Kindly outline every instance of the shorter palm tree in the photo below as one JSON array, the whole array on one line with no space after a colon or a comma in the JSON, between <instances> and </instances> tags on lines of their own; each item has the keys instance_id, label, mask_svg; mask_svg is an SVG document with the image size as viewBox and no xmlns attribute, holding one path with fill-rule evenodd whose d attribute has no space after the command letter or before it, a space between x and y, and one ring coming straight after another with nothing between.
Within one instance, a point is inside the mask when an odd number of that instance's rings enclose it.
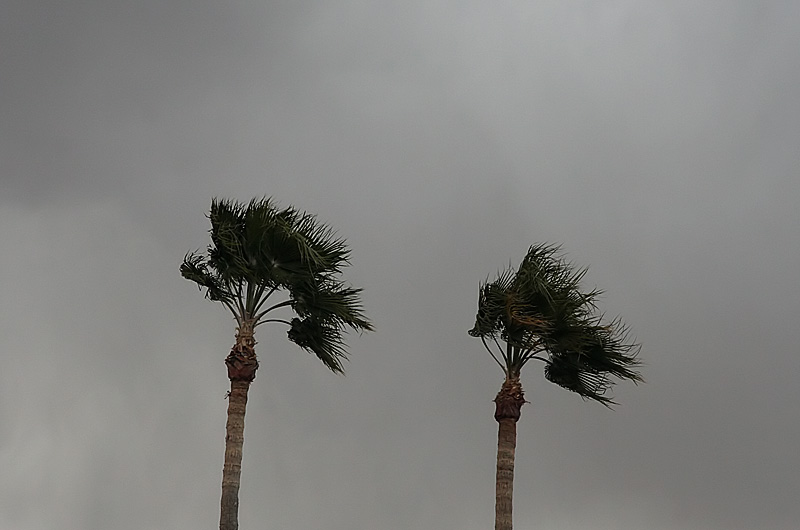
<instances>
[{"instance_id":1,"label":"shorter palm tree","mask_svg":"<svg viewBox=\"0 0 800 530\"><path fill-rule=\"evenodd\" d=\"M342 333L345 328L361 331L372 330L372 325L363 314L359 298L360 290L345 285L338 277L348 263L349 251L343 239L336 238L330 229L311 215L292 208L279 209L268 199L252 200L247 206L234 201L213 199L210 212L211 242L207 254L188 253L180 268L183 277L196 283L210 300L220 302L232 313L237 325L235 343L225 361L230 382L225 458L223 470L220 530L238 529L238 495L241 467L245 411L249 386L254 379L259 365L255 352L255 328L264 323L285 324L288 328L288 339L315 355L333 372L343 372L341 360L346 359ZM289 320L279 317L281 308L292 311L295 316ZM273 296L283 295L283 300L270 302Z\"/></svg>"},{"instance_id":2,"label":"shorter palm tree","mask_svg":"<svg viewBox=\"0 0 800 530\"><path fill-rule=\"evenodd\" d=\"M560 256L558 246L539 244L531 247L517 270L510 269L500 274L495 281L483 283L480 288L476 321L469 334L482 340L483 345L504 372L505 379L495 399L495 419L499 423L496 486L496 530L511 530L516 429L522 405L526 403L520 379L521 370L532 358L544 362L544 374L546 379L583 397L609 406L614 403L606 394L613 383L609 376L640 382L642 378L634 369L639 346L627 340L628 332L619 318L607 324L596 311L596 301L601 292L597 290L586 292L580 291L580 283L587 269L577 269Z\"/></svg>"}]
</instances>

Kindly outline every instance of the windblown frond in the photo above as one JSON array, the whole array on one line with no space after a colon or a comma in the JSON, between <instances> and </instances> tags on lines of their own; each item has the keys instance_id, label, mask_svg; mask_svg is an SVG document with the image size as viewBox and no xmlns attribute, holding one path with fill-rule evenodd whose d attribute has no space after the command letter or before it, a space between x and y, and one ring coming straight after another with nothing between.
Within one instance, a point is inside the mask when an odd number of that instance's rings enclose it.
<instances>
[{"instance_id":1,"label":"windblown frond","mask_svg":"<svg viewBox=\"0 0 800 530\"><path fill-rule=\"evenodd\" d=\"M359 297L361 289L350 288L337 281L328 280L316 285L306 282L302 282L295 285L291 288L292 307L297 314L302 317L309 317L326 322L334 322L338 325L347 326L355 330L368 331L372 329L371 323L365 318Z\"/></svg>"},{"instance_id":2,"label":"windblown frond","mask_svg":"<svg viewBox=\"0 0 800 530\"><path fill-rule=\"evenodd\" d=\"M209 215L211 243L206 256L188 253L181 268L183 276L199 285L211 300L220 301L231 310L239 323L247 322L254 327L263 322L287 322L280 318L266 318L269 312L289 307L301 318L291 325L290 338L319 357L332 370L341 371L340 359L344 359L343 327L359 331L372 331L372 326L363 313L359 296L362 290L347 286L338 278L344 267L349 264L349 250L344 240L335 236L332 230L314 216L291 207L279 208L268 198L252 200L247 204L225 199L213 199ZM275 292L289 297L279 302L267 303Z\"/></svg>"},{"instance_id":3,"label":"windblown frond","mask_svg":"<svg viewBox=\"0 0 800 530\"><path fill-rule=\"evenodd\" d=\"M517 270L506 270L493 282L483 283L480 288L475 326L468 333L479 338L509 376L518 376L522 368L530 359L537 358L545 362L545 375L547 379L586 398L609 405L612 401L604 395L611 386L610 376L637 382L643 380L636 370L639 345L628 341L627 331L620 318L603 325L601 315L596 314L596 300L602 294L600 290L582 291L580 284L588 269L577 268L562 257L558 246L540 244L531 247ZM490 347L492 343L497 346L496 352Z\"/></svg>"},{"instance_id":4,"label":"windblown frond","mask_svg":"<svg viewBox=\"0 0 800 530\"><path fill-rule=\"evenodd\" d=\"M339 373L343 372L341 361L346 359L346 354L343 345L340 328L310 317L304 319L294 318L291 322L291 328L287 331L288 338L302 348L314 354L331 370Z\"/></svg>"},{"instance_id":5,"label":"windblown frond","mask_svg":"<svg viewBox=\"0 0 800 530\"><path fill-rule=\"evenodd\" d=\"M487 337L494 336L505 328L508 324L508 305L513 276L513 270L506 270L493 283L486 282L480 286L478 309L475 325L468 333L474 337Z\"/></svg>"},{"instance_id":6,"label":"windblown frond","mask_svg":"<svg viewBox=\"0 0 800 530\"><path fill-rule=\"evenodd\" d=\"M210 300L217 301L230 300L230 294L225 289L223 280L219 276L214 270L210 271L206 261L204 257L193 253L188 253L185 257L180 269L183 277L198 284L199 289L206 289L206 295Z\"/></svg>"}]
</instances>

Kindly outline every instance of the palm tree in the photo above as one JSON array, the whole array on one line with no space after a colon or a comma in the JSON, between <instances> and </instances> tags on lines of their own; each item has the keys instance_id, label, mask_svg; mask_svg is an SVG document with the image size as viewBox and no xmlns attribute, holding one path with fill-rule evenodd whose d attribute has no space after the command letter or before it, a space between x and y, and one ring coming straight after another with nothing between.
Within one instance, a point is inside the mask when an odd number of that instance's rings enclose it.
<instances>
[{"instance_id":1,"label":"palm tree","mask_svg":"<svg viewBox=\"0 0 800 530\"><path fill-rule=\"evenodd\" d=\"M211 242L206 255L191 253L186 255L180 269L183 277L196 283L209 300L220 302L232 313L237 325L234 346L225 360L231 385L228 400L225 454L222 483L220 530L236 530L238 526L238 503L245 415L248 390L259 366L255 351L255 329L264 322L287 325L289 340L315 355L333 372L343 373L342 361L346 356L342 333L348 327L357 331L371 331L372 325L364 316L359 297L361 290L349 287L338 278L342 270L349 262L349 251L344 240L337 238L327 226L318 222L314 216L290 207L281 209L265 197L245 205L234 201L213 199L210 210ZM288 310L294 315L290 320L281 317ZM273 295L282 296L280 301L273 299Z\"/></svg>"},{"instance_id":2,"label":"palm tree","mask_svg":"<svg viewBox=\"0 0 800 530\"><path fill-rule=\"evenodd\" d=\"M628 332L619 318L604 324L601 314L597 314L595 302L602 291L581 292L579 285L587 269L577 269L560 255L558 246L539 244L531 247L517 270L509 269L499 275L495 281L483 283L480 287L476 324L468 333L479 338L505 374L505 379L494 401L496 405L494 418L499 423L496 480L495 530L511 530L516 427L522 405L526 403L520 379L521 370L532 358L544 362L544 374L546 379L583 397L609 406L614 403L605 394L612 385L611 376L636 382L643 381L634 369L640 345L627 341Z\"/></svg>"}]
</instances>

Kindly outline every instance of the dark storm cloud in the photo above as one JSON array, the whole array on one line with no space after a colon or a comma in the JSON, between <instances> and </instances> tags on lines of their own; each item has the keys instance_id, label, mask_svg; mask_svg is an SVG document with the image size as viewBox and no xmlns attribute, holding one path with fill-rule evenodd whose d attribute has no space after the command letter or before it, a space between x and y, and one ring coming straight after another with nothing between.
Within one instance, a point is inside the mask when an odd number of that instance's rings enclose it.
<instances>
[{"instance_id":1,"label":"dark storm cloud","mask_svg":"<svg viewBox=\"0 0 800 530\"><path fill-rule=\"evenodd\" d=\"M267 195L319 214L354 248L349 280L361 287L377 333L352 338L347 378L336 377L285 340L282 329L259 330L260 371L249 400L241 498L241 525L272 528L484 528L491 525L496 434L490 406L503 375L465 330L472 326L478 282L520 259L533 241L563 242L570 259L591 266L586 283L606 289L603 308L623 315L642 344L646 385L617 387L618 410L609 412L546 384L537 365L522 374L529 401L519 425L515 518L517 527L791 529L800 515L791 494L798 489L797 362L797 214L800 105L794 89L800 79L796 37L798 10L792 3L500 3L316 3L72 2L5 2L0 19L0 184L0 227L3 304L0 334L7 361L0 378L0 528L193 528L216 521L227 383L221 363L235 331L225 311L206 301L176 270L184 252L207 245L207 211L212 195L240 198Z\"/></svg>"}]
</instances>

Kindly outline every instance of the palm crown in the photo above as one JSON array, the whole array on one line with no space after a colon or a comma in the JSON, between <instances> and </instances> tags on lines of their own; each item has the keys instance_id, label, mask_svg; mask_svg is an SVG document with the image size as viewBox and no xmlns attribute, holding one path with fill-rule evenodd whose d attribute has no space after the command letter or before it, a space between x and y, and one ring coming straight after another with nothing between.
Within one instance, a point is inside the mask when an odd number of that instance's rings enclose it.
<instances>
[{"instance_id":1,"label":"palm crown","mask_svg":"<svg viewBox=\"0 0 800 530\"><path fill-rule=\"evenodd\" d=\"M302 348L313 353L332 371L341 373L345 353L342 334L346 327L359 331L372 330L371 323L364 317L359 297L361 290L349 287L338 278L342 268L349 263L349 250L344 240L337 238L329 227L317 221L314 216L290 207L280 209L268 198L251 201L246 205L231 200L213 199L210 212L211 243L206 254L188 253L180 267L183 277L196 283L210 300L221 302L233 315L240 329L254 330L256 326L270 321L289 325L288 338ZM296 316L291 321L271 317L271 312L285 307L291 308ZM279 301L270 299L276 293L287 297Z\"/></svg>"},{"instance_id":2,"label":"palm crown","mask_svg":"<svg viewBox=\"0 0 800 530\"><path fill-rule=\"evenodd\" d=\"M548 380L582 396L608 405L613 403L605 394L612 384L609 375L638 382L642 378L633 368L638 365L636 358L639 346L627 340L627 330L620 319L604 324L601 315L596 312L595 302L601 291L582 292L579 285L587 269L576 269L559 255L559 246L540 244L531 247L517 270L509 269L499 275L495 281L482 283L480 290L476 322L468 334L479 338L509 379L518 377L523 366L531 359L545 361L545 376Z\"/></svg>"}]
</instances>

